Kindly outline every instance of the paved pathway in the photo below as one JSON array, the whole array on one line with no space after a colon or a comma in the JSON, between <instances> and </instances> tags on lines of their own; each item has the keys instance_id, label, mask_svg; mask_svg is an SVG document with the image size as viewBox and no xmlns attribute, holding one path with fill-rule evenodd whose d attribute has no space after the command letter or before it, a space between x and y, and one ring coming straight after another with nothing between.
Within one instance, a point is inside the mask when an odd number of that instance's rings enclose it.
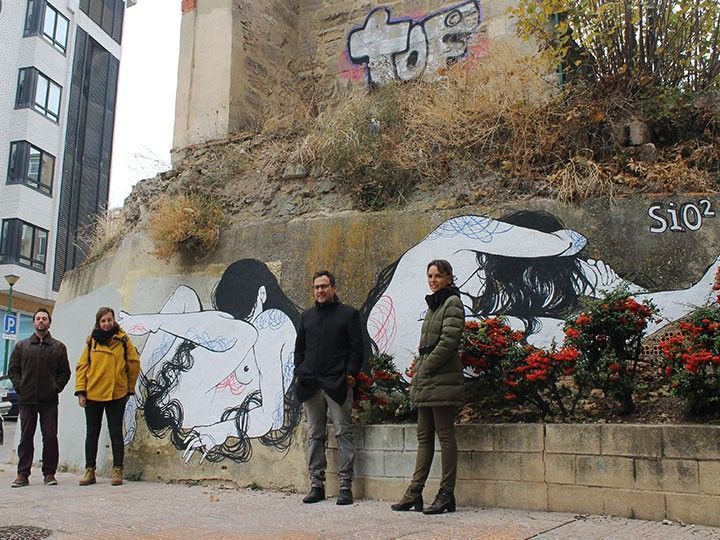
<instances>
[{"instance_id":1,"label":"paved pathway","mask_svg":"<svg viewBox=\"0 0 720 540\"><path fill-rule=\"evenodd\" d=\"M109 486L109 478L101 478L97 485L80 488L77 484L79 476L71 473L58 473L59 486L43 486L38 470L32 475L30 487L9 488L15 472L12 465L2 465L0 473L0 538L41 538L44 530L53 538L106 539L299 539L388 539L392 538L415 539L473 538L480 539L654 539L720 539L720 529L696 526L665 525L654 522L605 517L500 509L459 508L456 513L437 516L391 512L386 502L358 500L353 506L337 507L333 498L313 505L301 504L302 494L241 490L217 484L208 486L171 485L148 482L128 482L118 487ZM39 529L15 529L16 537L9 526L35 527Z\"/></svg>"},{"instance_id":2,"label":"paved pathway","mask_svg":"<svg viewBox=\"0 0 720 540\"><path fill-rule=\"evenodd\" d=\"M505 540L528 539L659 539L720 539L720 529L697 526L665 525L655 522L628 519L490 508L459 508L456 513L437 516L392 512L386 502L360 500L351 506L337 507L333 498L314 505L303 505L301 494L245 490L219 484L190 486L147 482L126 482L123 486L111 487L108 478L100 478L98 485L78 487L78 474L58 473L59 486L44 486L40 470L33 470L30 487L10 488L15 472L14 465L0 464L0 540L40 538L122 540L137 539L157 540L166 539L387 539L496 539ZM7 444L0 448L0 458L9 455Z\"/></svg>"}]
</instances>

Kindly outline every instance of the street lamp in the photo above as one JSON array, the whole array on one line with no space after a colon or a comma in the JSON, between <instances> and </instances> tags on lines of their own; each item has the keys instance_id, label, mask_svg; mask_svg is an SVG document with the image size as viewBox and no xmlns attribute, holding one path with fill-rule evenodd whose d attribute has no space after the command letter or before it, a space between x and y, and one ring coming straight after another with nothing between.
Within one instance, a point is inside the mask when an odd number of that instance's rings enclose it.
<instances>
[{"instance_id":1,"label":"street lamp","mask_svg":"<svg viewBox=\"0 0 720 540\"><path fill-rule=\"evenodd\" d=\"M13 287L17 282L21 278L17 275L9 274L4 276L6 280L9 285L8 302L8 308L7 313L11 315L12 311ZM8 370L8 357L10 345L10 340L6 338L5 343L4 355L3 370L3 374L7 374Z\"/></svg>"}]
</instances>

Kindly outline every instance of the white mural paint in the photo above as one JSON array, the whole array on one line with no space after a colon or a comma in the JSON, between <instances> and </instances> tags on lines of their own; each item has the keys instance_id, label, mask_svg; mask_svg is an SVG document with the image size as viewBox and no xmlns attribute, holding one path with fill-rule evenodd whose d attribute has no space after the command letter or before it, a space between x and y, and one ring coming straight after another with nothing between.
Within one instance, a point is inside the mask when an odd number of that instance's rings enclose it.
<instances>
[{"instance_id":1,"label":"white mural paint","mask_svg":"<svg viewBox=\"0 0 720 540\"><path fill-rule=\"evenodd\" d=\"M368 15L363 26L350 31L348 39L348 55L352 63L366 66L367 83L371 85L383 84L393 80L408 80L420 77L434 79L454 61L468 54L468 39L476 32L481 21L481 9L477 0L470 0L460 4L445 8L416 21L406 18L392 19L390 9L385 7L373 9Z\"/></svg>"},{"instance_id":2,"label":"white mural paint","mask_svg":"<svg viewBox=\"0 0 720 540\"><path fill-rule=\"evenodd\" d=\"M299 418L298 410L287 403L292 379L295 327L291 317L298 312L280 290L276 281L257 286L242 268L258 271L253 265L261 265L267 275L270 271L259 261L245 260L228 267L215 293L215 304L235 305L243 317L223 311L204 309L196 292L188 286L177 287L156 313L133 314L122 312L118 320L129 335L136 336L150 335L141 351L141 375L138 382L137 397L128 404L125 416L126 444L133 440L140 408L150 429L157 437L170 433L173 444L183 451L183 458L188 462L196 450L204 460L217 461L227 458L240 462L250 459L252 450L249 439L259 439L262 444L286 449ZM256 296L249 305L241 306L234 299L241 294L230 285L220 289L224 279L245 280ZM276 297L282 295L282 304L290 307L288 313L267 304L269 293Z\"/></svg>"},{"instance_id":3,"label":"white mural paint","mask_svg":"<svg viewBox=\"0 0 720 540\"><path fill-rule=\"evenodd\" d=\"M545 212L518 212L499 220L481 216L460 216L442 223L423 240L406 251L397 261L382 272L364 307L368 333L380 352L391 353L400 372L408 368L417 350L422 322L426 308L426 266L432 259L447 259L452 265L468 319L505 314L511 327L526 333L528 342L538 347L548 347L563 340L562 314L577 307L579 296L597 297L620 286L626 286L638 301L650 299L657 305L662 321L649 324L648 333L652 333L668 323L688 314L696 306L704 305L714 298L712 287L720 256L696 284L688 289L651 293L623 279L602 261L583 258L579 255L587 240L575 231L564 229L557 219Z\"/></svg>"}]
</instances>

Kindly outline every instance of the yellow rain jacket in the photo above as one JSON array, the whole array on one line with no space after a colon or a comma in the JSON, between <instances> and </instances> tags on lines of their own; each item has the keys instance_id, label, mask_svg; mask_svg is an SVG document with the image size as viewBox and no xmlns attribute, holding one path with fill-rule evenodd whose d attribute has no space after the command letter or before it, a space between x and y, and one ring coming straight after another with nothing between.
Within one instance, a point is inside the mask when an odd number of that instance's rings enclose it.
<instances>
[{"instance_id":1,"label":"yellow rain jacket","mask_svg":"<svg viewBox=\"0 0 720 540\"><path fill-rule=\"evenodd\" d=\"M140 369L139 355L135 347L125 332L121 330L105 345L96 342L93 338L88 338L81 357L76 366L76 381L75 394L84 393L89 401L109 401L123 398L134 392Z\"/></svg>"}]
</instances>

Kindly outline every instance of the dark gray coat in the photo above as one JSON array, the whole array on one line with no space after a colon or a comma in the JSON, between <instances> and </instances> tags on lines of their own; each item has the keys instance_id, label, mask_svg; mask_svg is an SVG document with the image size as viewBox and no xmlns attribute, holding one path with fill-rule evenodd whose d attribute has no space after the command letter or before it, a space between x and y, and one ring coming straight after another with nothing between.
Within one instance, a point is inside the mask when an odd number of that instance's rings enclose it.
<instances>
[{"instance_id":1,"label":"dark gray coat","mask_svg":"<svg viewBox=\"0 0 720 540\"><path fill-rule=\"evenodd\" d=\"M422 353L425 348L432 348L431 352L420 355L416 361L415 369L410 388L410 396L416 407L444 406L460 406L464 402L463 389L463 367L459 357L458 349L464 325L464 309L461 299L453 293L436 310L428 309L422 327L419 349Z\"/></svg>"}]
</instances>

